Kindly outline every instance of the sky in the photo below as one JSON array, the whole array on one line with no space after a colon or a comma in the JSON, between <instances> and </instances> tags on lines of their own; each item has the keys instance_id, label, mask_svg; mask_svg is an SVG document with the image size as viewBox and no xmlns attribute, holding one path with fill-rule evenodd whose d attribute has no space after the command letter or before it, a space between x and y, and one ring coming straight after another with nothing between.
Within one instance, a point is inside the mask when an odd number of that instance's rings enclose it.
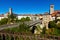
<instances>
[{"instance_id":1,"label":"sky","mask_svg":"<svg viewBox=\"0 0 60 40\"><path fill-rule=\"evenodd\" d=\"M54 9L56 10L60 10L60 0L0 0L0 14L4 14L8 12L10 7L11 8L12 8L13 13L18 14L43 14L45 12L49 12L50 6L50 4L54 4Z\"/></svg>"}]
</instances>

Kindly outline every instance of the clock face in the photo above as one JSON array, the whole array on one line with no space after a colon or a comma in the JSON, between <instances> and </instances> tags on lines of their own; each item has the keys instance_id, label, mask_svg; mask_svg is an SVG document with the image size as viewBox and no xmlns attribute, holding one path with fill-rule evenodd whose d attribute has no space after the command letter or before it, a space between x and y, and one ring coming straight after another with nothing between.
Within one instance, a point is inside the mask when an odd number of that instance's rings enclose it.
<instances>
[{"instance_id":1,"label":"clock face","mask_svg":"<svg viewBox=\"0 0 60 40\"><path fill-rule=\"evenodd\" d=\"M53 6L50 7L53 8Z\"/></svg>"}]
</instances>

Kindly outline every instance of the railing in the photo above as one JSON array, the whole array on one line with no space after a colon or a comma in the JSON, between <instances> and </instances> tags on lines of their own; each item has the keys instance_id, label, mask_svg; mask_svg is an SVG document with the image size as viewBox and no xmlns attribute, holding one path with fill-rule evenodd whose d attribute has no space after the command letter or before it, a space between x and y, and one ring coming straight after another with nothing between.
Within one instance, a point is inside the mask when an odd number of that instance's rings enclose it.
<instances>
[{"instance_id":1,"label":"railing","mask_svg":"<svg viewBox=\"0 0 60 40\"><path fill-rule=\"evenodd\" d=\"M41 35L34 35L30 34L18 33L10 33L4 32L0 32L0 40L60 40L60 37L50 36L45 35L45 36L42 37Z\"/></svg>"}]
</instances>

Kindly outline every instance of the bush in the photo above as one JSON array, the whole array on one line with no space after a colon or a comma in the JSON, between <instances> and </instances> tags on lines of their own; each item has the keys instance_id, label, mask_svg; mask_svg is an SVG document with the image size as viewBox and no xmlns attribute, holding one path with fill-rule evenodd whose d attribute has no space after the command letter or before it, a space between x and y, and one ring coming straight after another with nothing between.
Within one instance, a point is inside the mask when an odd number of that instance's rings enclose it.
<instances>
[{"instance_id":1,"label":"bush","mask_svg":"<svg viewBox=\"0 0 60 40\"><path fill-rule=\"evenodd\" d=\"M23 18L25 17L21 18L20 22L21 20L21 22L30 21L30 18L29 17Z\"/></svg>"},{"instance_id":2,"label":"bush","mask_svg":"<svg viewBox=\"0 0 60 40\"><path fill-rule=\"evenodd\" d=\"M22 17L20 21L23 22L27 20L23 17L23 19Z\"/></svg>"},{"instance_id":3,"label":"bush","mask_svg":"<svg viewBox=\"0 0 60 40\"><path fill-rule=\"evenodd\" d=\"M20 24L19 27L19 31L22 32L29 32L29 26L25 24Z\"/></svg>"},{"instance_id":4,"label":"bush","mask_svg":"<svg viewBox=\"0 0 60 40\"><path fill-rule=\"evenodd\" d=\"M26 17L26 21L30 21L30 17Z\"/></svg>"},{"instance_id":5,"label":"bush","mask_svg":"<svg viewBox=\"0 0 60 40\"><path fill-rule=\"evenodd\" d=\"M42 32L42 34L46 34L46 27L43 27Z\"/></svg>"},{"instance_id":6,"label":"bush","mask_svg":"<svg viewBox=\"0 0 60 40\"><path fill-rule=\"evenodd\" d=\"M0 25L7 24L8 19L6 18L2 19L1 18Z\"/></svg>"},{"instance_id":7,"label":"bush","mask_svg":"<svg viewBox=\"0 0 60 40\"><path fill-rule=\"evenodd\" d=\"M57 26L55 22L54 21L50 21L48 25L49 28L56 28Z\"/></svg>"}]
</instances>

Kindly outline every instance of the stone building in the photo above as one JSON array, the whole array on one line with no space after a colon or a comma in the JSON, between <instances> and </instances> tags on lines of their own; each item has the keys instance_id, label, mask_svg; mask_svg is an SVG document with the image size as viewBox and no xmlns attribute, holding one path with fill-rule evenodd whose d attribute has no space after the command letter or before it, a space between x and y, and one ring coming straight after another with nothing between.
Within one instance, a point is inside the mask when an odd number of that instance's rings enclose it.
<instances>
[{"instance_id":1,"label":"stone building","mask_svg":"<svg viewBox=\"0 0 60 40\"><path fill-rule=\"evenodd\" d=\"M50 16L48 12L47 14L44 14L43 17L43 21L42 22L44 27L45 25L46 29L48 29L48 25L49 21L53 21L52 20L51 14Z\"/></svg>"}]
</instances>

